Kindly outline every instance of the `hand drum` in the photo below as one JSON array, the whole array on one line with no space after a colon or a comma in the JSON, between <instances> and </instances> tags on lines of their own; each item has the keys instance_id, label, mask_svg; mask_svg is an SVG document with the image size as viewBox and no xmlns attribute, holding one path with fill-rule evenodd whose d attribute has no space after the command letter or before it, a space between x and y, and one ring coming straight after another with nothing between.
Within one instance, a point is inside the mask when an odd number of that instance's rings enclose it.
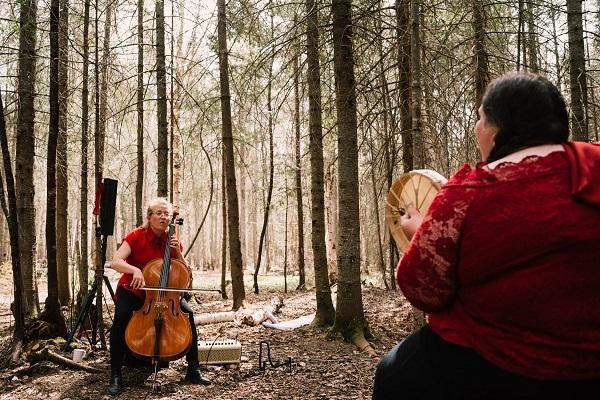
<instances>
[{"instance_id":1,"label":"hand drum","mask_svg":"<svg viewBox=\"0 0 600 400\"><path fill-rule=\"evenodd\" d=\"M447 179L433 170L422 169L411 171L400 176L394 183L389 191L386 203L385 215L392 235L399 249L403 254L407 249L410 242L402 230L400 224L401 217L406 211L407 207L413 207L423 214L425 214L442 185L446 183Z\"/></svg>"}]
</instances>

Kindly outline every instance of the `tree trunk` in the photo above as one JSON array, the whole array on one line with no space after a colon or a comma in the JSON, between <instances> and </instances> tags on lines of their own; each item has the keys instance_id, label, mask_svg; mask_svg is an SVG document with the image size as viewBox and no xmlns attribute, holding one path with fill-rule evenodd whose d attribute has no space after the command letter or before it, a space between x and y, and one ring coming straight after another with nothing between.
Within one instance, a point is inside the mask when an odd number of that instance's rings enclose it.
<instances>
[{"instance_id":1,"label":"tree trunk","mask_svg":"<svg viewBox=\"0 0 600 400\"><path fill-rule=\"evenodd\" d=\"M360 225L359 218L358 155L356 102L353 51L353 36L351 12L351 0L334 0L332 5L333 25L334 64L336 96L335 100L338 132L339 194L339 219L338 266L339 272L335 323L331 332L339 332L346 340L356 343L363 343L369 327L363 313L360 273Z\"/></svg>"},{"instance_id":2,"label":"tree trunk","mask_svg":"<svg viewBox=\"0 0 600 400\"><path fill-rule=\"evenodd\" d=\"M272 97L272 86L273 66L275 55L275 49L273 44L271 58L270 58L267 88L268 131L269 139L269 179L266 203L265 203L263 224L259 241L259 246L257 254L257 261L253 275L254 283L253 287L255 295L259 293L258 280L258 273L260 268L263 245L268 225L272 197L274 177L274 155L273 132L273 120ZM273 36L273 14L271 14L271 30ZM267 251L267 261L269 259ZM272 37L273 42L276 40Z\"/></svg>"},{"instance_id":3,"label":"tree trunk","mask_svg":"<svg viewBox=\"0 0 600 400\"><path fill-rule=\"evenodd\" d=\"M3 180L0 178L0 202L5 217L7 221L10 238L10 245L12 264L14 296L14 301L12 309L15 320L15 324L13 332L13 345L17 345L23 341L25 329L23 284L20 258L19 253L19 229L17 211L17 204L15 186L7 135L3 102L1 92L0 93L0 146L2 153L4 176L6 183L6 195L9 201L6 201ZM21 346L16 346L13 351L16 354L10 359L17 359Z\"/></svg>"},{"instance_id":4,"label":"tree trunk","mask_svg":"<svg viewBox=\"0 0 600 400\"><path fill-rule=\"evenodd\" d=\"M490 81L490 76L489 72L487 47L485 41L487 35L486 30L486 24L487 18L482 0L474 0L473 5L473 46L474 68L475 94L473 114L476 115L487 86ZM477 146L470 146L473 141L473 135L469 131L465 136L466 150L466 157L471 163L480 160L480 155Z\"/></svg>"},{"instance_id":5,"label":"tree trunk","mask_svg":"<svg viewBox=\"0 0 600 400\"><path fill-rule=\"evenodd\" d=\"M89 147L89 93L88 89L89 73L89 18L90 0L85 0L84 7L84 18L83 22L84 28L83 37L82 84L82 122L81 139L81 175L80 211L81 229L80 252L79 279L80 287L78 297L82 302L88 294L89 268L88 246L88 176L89 170L88 165Z\"/></svg>"},{"instance_id":6,"label":"tree trunk","mask_svg":"<svg viewBox=\"0 0 600 400\"><path fill-rule=\"evenodd\" d=\"M217 0L218 14L218 39L222 122L222 138L226 169L223 171L226 175L228 232L232 283L233 310L237 310L242 307L245 300L245 289L243 279L243 263L241 251L239 224L239 213L236 183L234 152L231 113L231 98L229 86L229 77L228 54L226 30L226 9L225 0Z\"/></svg>"},{"instance_id":7,"label":"tree trunk","mask_svg":"<svg viewBox=\"0 0 600 400\"><path fill-rule=\"evenodd\" d=\"M169 162L167 110L166 83L165 48L165 31L164 0L157 0L155 9L156 17L156 65L157 87L157 100L158 144L158 157L157 170L158 178L157 195L163 197L167 197L168 193L168 182Z\"/></svg>"},{"instance_id":8,"label":"tree trunk","mask_svg":"<svg viewBox=\"0 0 600 400\"><path fill-rule=\"evenodd\" d=\"M473 46L474 68L475 94L473 114L476 116L487 86L490 80L488 62L488 57L485 39L487 35L486 30L486 23L487 19L484 6L482 0L474 0L473 5ZM471 162L475 162L481 159L477 146L473 146L467 145L473 141L471 133L466 133L465 142L467 143L466 150L466 158Z\"/></svg>"},{"instance_id":9,"label":"tree trunk","mask_svg":"<svg viewBox=\"0 0 600 400\"><path fill-rule=\"evenodd\" d=\"M384 111L381 116L383 124L383 137L386 143L383 148L386 177L388 179L387 186L387 192L392 184L391 168L390 155L390 148L395 155L395 144L393 132L394 128L390 129L389 119L393 120L393 113L386 110L391 110L388 86L384 64L380 62L379 71L379 78L381 86L381 96L382 106ZM373 210L376 223L378 260L385 287L389 289L385 259L384 248L387 236L384 229L383 236L381 231L380 210L380 200L378 195L376 171L377 162L375 160L374 142L371 136L371 130L369 130L369 146L371 158L371 180L373 191L373 196L374 205ZM381 19L376 22L379 35L377 46L378 55L379 59L384 60L384 44L383 42L384 32ZM382 9L382 4L380 1L377 8Z\"/></svg>"},{"instance_id":10,"label":"tree trunk","mask_svg":"<svg viewBox=\"0 0 600 400\"><path fill-rule=\"evenodd\" d=\"M588 141L588 120L587 109L588 105L587 92L587 75L585 63L585 57L583 33L582 12L582 4L583 0L567 0L569 55L570 85L571 93L571 121L572 137L574 141Z\"/></svg>"},{"instance_id":11,"label":"tree trunk","mask_svg":"<svg viewBox=\"0 0 600 400\"><path fill-rule=\"evenodd\" d=\"M222 213L222 225L221 268L221 290L222 298L225 299L227 298L227 293L226 289L227 285L226 279L227 265L227 242L228 238L227 231L227 195L225 169L226 171L226 158L223 152L222 159L222 178L221 182L222 184L222 205L221 209Z\"/></svg>"},{"instance_id":12,"label":"tree trunk","mask_svg":"<svg viewBox=\"0 0 600 400\"><path fill-rule=\"evenodd\" d=\"M396 0L396 27L398 47L399 105L399 115L402 156L402 172L406 173L413 168L413 142L411 112L412 104L411 105L412 97L410 81L411 71L411 42L410 19L410 0ZM390 281L392 289L396 289L396 283L395 274L399 257L399 253L394 239L390 236L389 240L390 256ZM388 193L391 188L393 183L392 174L394 169L390 169L388 176Z\"/></svg>"},{"instance_id":13,"label":"tree trunk","mask_svg":"<svg viewBox=\"0 0 600 400\"><path fill-rule=\"evenodd\" d=\"M102 61L99 63L99 48L98 44L99 36L99 27L98 9L96 9L96 50L95 54L96 62L96 115L95 138L95 171L97 191L102 183L104 164L104 155L106 131L107 89L107 73L109 60L110 46L110 40L112 11L113 3L109 3L105 11L106 19L105 19L102 54ZM96 295L96 310L98 314L98 331L102 348L106 349L106 339L105 334L102 302L103 294L104 249L102 247L101 238L98 232L98 218L96 218L95 255L96 274L95 279L97 284Z\"/></svg>"},{"instance_id":14,"label":"tree trunk","mask_svg":"<svg viewBox=\"0 0 600 400\"><path fill-rule=\"evenodd\" d=\"M411 104L412 98L410 81L411 71L411 47L410 14L410 0L397 0L397 29L399 54L398 59L399 72L400 120L400 128L402 140L402 150L403 172L409 172L413 167L413 143L411 113Z\"/></svg>"},{"instance_id":15,"label":"tree trunk","mask_svg":"<svg viewBox=\"0 0 600 400\"><path fill-rule=\"evenodd\" d=\"M373 201L374 206L372 210L376 226L376 241L378 264L384 278L384 284L387 290L390 288L386 279L386 270L384 258L381 228L382 224L380 220L379 204L381 204L378 194L377 186L377 182L375 170L376 163L375 160L375 152L373 148L373 140L371 136L369 142L369 147L371 158L370 176L372 189Z\"/></svg>"},{"instance_id":16,"label":"tree trunk","mask_svg":"<svg viewBox=\"0 0 600 400\"><path fill-rule=\"evenodd\" d=\"M325 215L326 237L326 246L328 258L329 284L333 284L337 282L338 273L337 256L338 230L338 182L336 179L336 170L335 155L333 154L331 162L327 161L325 163L327 166L324 183L325 189L324 195L325 197Z\"/></svg>"},{"instance_id":17,"label":"tree trunk","mask_svg":"<svg viewBox=\"0 0 600 400\"><path fill-rule=\"evenodd\" d=\"M34 130L35 110L34 105L35 95L36 65L37 1L33 0L22 1L20 11L18 98L17 140L16 144L15 173L15 187L17 191L18 219L20 227L31 227L27 229L19 229L19 253L22 276L22 285L24 293L23 305L25 314L34 314L40 311L39 304L36 274L36 235L31 234L32 230L36 225L36 210L34 202L35 188L33 178L35 150L35 137Z\"/></svg>"},{"instance_id":18,"label":"tree trunk","mask_svg":"<svg viewBox=\"0 0 600 400\"><path fill-rule=\"evenodd\" d=\"M56 324L56 330L62 338L67 336L66 324L61 312L59 297L59 290L57 258L56 212L57 196L56 175L57 145L59 133L59 20L60 0L52 0L50 7L50 57L49 80L50 84L49 103L49 129L47 149L47 190L46 223L47 278L48 296L45 302L45 309L40 315L40 319Z\"/></svg>"},{"instance_id":19,"label":"tree trunk","mask_svg":"<svg viewBox=\"0 0 600 400\"><path fill-rule=\"evenodd\" d=\"M414 150L412 169L422 169L424 166L424 150L422 134L421 89L421 72L420 57L421 53L420 42L420 11L419 0L411 0L410 27L411 25L411 60L412 72L411 76L412 106L412 131Z\"/></svg>"},{"instance_id":20,"label":"tree trunk","mask_svg":"<svg viewBox=\"0 0 600 400\"><path fill-rule=\"evenodd\" d=\"M474 0L473 5L473 25L474 43L473 47L474 53L474 62L475 68L474 75L475 87L474 112L476 113L481 103L482 97L489 82L488 59L485 42L486 32L486 18L485 11L482 0Z\"/></svg>"},{"instance_id":21,"label":"tree trunk","mask_svg":"<svg viewBox=\"0 0 600 400\"><path fill-rule=\"evenodd\" d=\"M523 49L524 23L524 0L518 0L517 21L517 49L516 66L516 70L520 70L522 65L526 63L526 61L521 62L521 53Z\"/></svg>"},{"instance_id":22,"label":"tree trunk","mask_svg":"<svg viewBox=\"0 0 600 400\"><path fill-rule=\"evenodd\" d=\"M319 48L319 17L316 0L306 0L307 22L307 70L309 113L309 132L310 138L309 147L311 170L311 235L315 280L316 300L317 306L315 318L311 324L319 326L331 326L334 321L334 311L329 282L325 236L324 187L323 139L322 126L321 88L320 73Z\"/></svg>"},{"instance_id":23,"label":"tree trunk","mask_svg":"<svg viewBox=\"0 0 600 400\"><path fill-rule=\"evenodd\" d=\"M68 231L68 168L67 153L68 105L68 48L69 44L68 31L68 0L59 0L59 23L58 40L59 44L58 93L58 133L56 153L56 261L58 272L58 297L60 304L68 305L71 301L69 278Z\"/></svg>"},{"instance_id":24,"label":"tree trunk","mask_svg":"<svg viewBox=\"0 0 600 400\"><path fill-rule=\"evenodd\" d=\"M284 266L283 270L284 280L284 293L288 292L287 278L288 268L288 238L289 226L288 221L289 223L288 215L289 217L289 188L287 178L287 171L285 177L285 209L284 230L285 228L284 237L283 259Z\"/></svg>"},{"instance_id":25,"label":"tree trunk","mask_svg":"<svg viewBox=\"0 0 600 400\"><path fill-rule=\"evenodd\" d=\"M183 1L179 5L179 30L176 41L176 57L171 57L172 61L171 66L171 122L171 169L172 175L171 184L171 192L172 202L175 208L179 209L181 206L181 169L183 161L182 153L181 134L178 128L180 118L182 86L178 84L174 87L175 74L180 79L186 73L181 61L185 59L182 48L183 44L183 28L185 24L184 15L185 9ZM171 5L172 25L174 25L173 19L174 11L172 1ZM175 54L173 47L173 41L171 41L171 54Z\"/></svg>"},{"instance_id":26,"label":"tree trunk","mask_svg":"<svg viewBox=\"0 0 600 400\"><path fill-rule=\"evenodd\" d=\"M59 0L51 0L50 11L50 75L49 79L50 85L49 101L50 105L49 112L49 128L47 148L47 193L46 216L46 232L47 270L48 298L45 305L51 310L61 310L58 298L58 283L56 249L56 155L59 125L59 85L58 81L59 75L59 6Z\"/></svg>"},{"instance_id":27,"label":"tree trunk","mask_svg":"<svg viewBox=\"0 0 600 400\"><path fill-rule=\"evenodd\" d=\"M135 192L135 204L136 226L141 226L144 221L144 217L145 213L143 201L144 173L144 44L144 0L138 0L137 5L137 28L138 50L137 73L137 168Z\"/></svg>"},{"instance_id":28,"label":"tree trunk","mask_svg":"<svg viewBox=\"0 0 600 400\"><path fill-rule=\"evenodd\" d=\"M537 35L535 30L536 22L536 18L535 13L537 5L535 0L531 0L527 3L528 29L528 40L529 62L530 67L529 70L534 73L539 73L538 48L538 44Z\"/></svg>"},{"instance_id":29,"label":"tree trunk","mask_svg":"<svg viewBox=\"0 0 600 400\"><path fill-rule=\"evenodd\" d=\"M298 246L298 264L299 282L296 290L304 290L306 283L305 269L304 250L304 225L302 179L301 156L301 144L300 140L301 136L300 109L300 76L301 72L299 62L300 54L294 57L294 119L295 141L295 177L297 208ZM295 14L294 21L296 26L297 17ZM300 46L298 46L298 54L300 51Z\"/></svg>"},{"instance_id":30,"label":"tree trunk","mask_svg":"<svg viewBox=\"0 0 600 400\"><path fill-rule=\"evenodd\" d=\"M254 249L248 249L248 243L249 231L250 231L248 206L247 207L248 199L248 194L252 191L247 189L252 188L252 183L248 176L246 176L241 179L239 191L240 229L240 238L241 252L246 255L245 263L246 267L252 265L251 259ZM244 143L242 143L238 146L239 156L241 160L247 159L248 149ZM255 224L251 225L255 227Z\"/></svg>"},{"instance_id":31,"label":"tree trunk","mask_svg":"<svg viewBox=\"0 0 600 400\"><path fill-rule=\"evenodd\" d=\"M420 56L421 52L420 43L420 13L419 0L411 0L411 11L410 15L411 35L411 50L412 80L412 127L414 148L413 169L422 169L424 166L424 160L421 113L421 69ZM414 325L415 330L425 325L426 321L425 313L413 307Z\"/></svg>"},{"instance_id":32,"label":"tree trunk","mask_svg":"<svg viewBox=\"0 0 600 400\"><path fill-rule=\"evenodd\" d=\"M549 16L552 22L552 53L554 57L554 66L557 78L556 79L556 83L557 88L562 88L563 64L561 63L561 59L559 51L559 34L557 31L556 24L560 11L555 7L550 7Z\"/></svg>"}]
</instances>

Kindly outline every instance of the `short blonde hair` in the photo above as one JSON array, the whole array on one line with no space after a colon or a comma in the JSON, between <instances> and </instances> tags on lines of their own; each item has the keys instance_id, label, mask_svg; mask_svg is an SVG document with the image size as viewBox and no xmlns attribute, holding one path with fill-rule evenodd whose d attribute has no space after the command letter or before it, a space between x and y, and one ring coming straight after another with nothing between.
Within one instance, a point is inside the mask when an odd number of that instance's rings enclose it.
<instances>
[{"instance_id":1,"label":"short blonde hair","mask_svg":"<svg viewBox=\"0 0 600 400\"><path fill-rule=\"evenodd\" d=\"M172 204L164 197L156 197L151 199L148 203L147 209L146 216L147 217L151 216L153 213L153 208L157 206L166 206L168 209L169 213L172 213L172 208L173 210ZM147 218L146 217L146 221L144 223L144 227L147 227L149 223Z\"/></svg>"}]
</instances>

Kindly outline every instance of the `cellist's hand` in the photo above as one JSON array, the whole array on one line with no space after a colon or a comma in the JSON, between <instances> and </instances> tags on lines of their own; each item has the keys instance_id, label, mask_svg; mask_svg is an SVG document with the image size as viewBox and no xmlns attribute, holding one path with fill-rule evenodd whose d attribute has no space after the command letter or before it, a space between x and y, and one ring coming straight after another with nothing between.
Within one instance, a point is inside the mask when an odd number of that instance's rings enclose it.
<instances>
[{"instance_id":1,"label":"cellist's hand","mask_svg":"<svg viewBox=\"0 0 600 400\"><path fill-rule=\"evenodd\" d=\"M141 270L137 268L134 268L133 279L130 285L132 289L140 289L144 287L145 286L145 282L143 274Z\"/></svg>"},{"instance_id":2,"label":"cellist's hand","mask_svg":"<svg viewBox=\"0 0 600 400\"><path fill-rule=\"evenodd\" d=\"M180 250L180 243L179 239L175 233L173 233L171 237L171 241L170 244L171 248L177 251Z\"/></svg>"},{"instance_id":3,"label":"cellist's hand","mask_svg":"<svg viewBox=\"0 0 600 400\"><path fill-rule=\"evenodd\" d=\"M171 247L175 252L176 258L186 263L183 255L181 249L182 247L180 242L179 239L175 233L173 233L171 237Z\"/></svg>"}]
</instances>

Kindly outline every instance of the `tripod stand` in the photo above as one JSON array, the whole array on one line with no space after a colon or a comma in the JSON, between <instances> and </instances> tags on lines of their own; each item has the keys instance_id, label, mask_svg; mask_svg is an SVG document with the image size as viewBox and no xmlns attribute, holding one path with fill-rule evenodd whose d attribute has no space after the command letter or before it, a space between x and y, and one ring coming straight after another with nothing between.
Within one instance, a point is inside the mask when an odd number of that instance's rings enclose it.
<instances>
[{"instance_id":1,"label":"tripod stand","mask_svg":"<svg viewBox=\"0 0 600 400\"><path fill-rule=\"evenodd\" d=\"M89 316L89 311L93 300L97 293L98 285L98 274L96 274L89 292L84 301L79 315L65 344L63 351L66 352L77 331L78 327L86 316ZM101 265L102 271L102 277L111 296L114 300L114 293L110 282L108 278L104 273L104 267L106 259L107 235L102 235L102 242L101 247L102 261ZM91 343L96 345L96 337L97 321L95 322L89 322L92 329L92 334ZM83 326L81 330L82 331L86 330Z\"/></svg>"}]
</instances>

